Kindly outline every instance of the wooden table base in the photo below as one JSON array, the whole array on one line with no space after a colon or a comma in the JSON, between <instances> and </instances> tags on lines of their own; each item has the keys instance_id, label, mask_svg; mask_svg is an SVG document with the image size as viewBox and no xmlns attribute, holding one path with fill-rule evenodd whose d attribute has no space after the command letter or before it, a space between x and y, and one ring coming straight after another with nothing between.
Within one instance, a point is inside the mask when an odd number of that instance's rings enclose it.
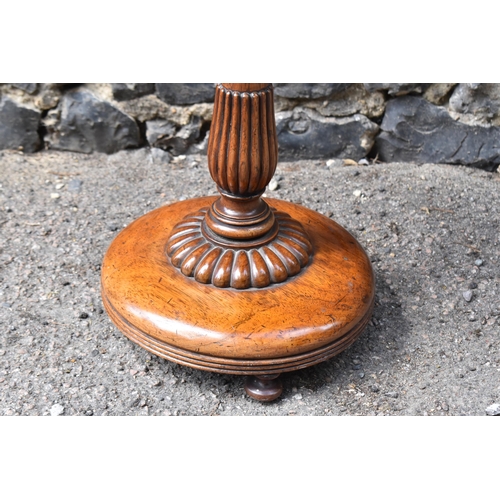
<instances>
[{"instance_id":1,"label":"wooden table base","mask_svg":"<svg viewBox=\"0 0 500 500\"><path fill-rule=\"evenodd\" d=\"M112 320L128 338L156 355L181 364L202 370L239 375L269 375L301 369L329 359L349 346L360 334L370 319L374 298L374 279L369 259L354 237L333 221L309 209L280 200L266 199L272 207L286 211L307 227L315 253L309 265L297 276L283 283L260 289L237 290L199 283L181 273L168 262L165 250L172 227L183 216L210 205L216 198L209 197L185 201L157 209L141 217L121 232L112 243L104 259L102 269L102 294L105 307Z\"/></svg>"},{"instance_id":2,"label":"wooden table base","mask_svg":"<svg viewBox=\"0 0 500 500\"><path fill-rule=\"evenodd\" d=\"M326 360L344 350L360 335L370 318L374 301L374 277L369 258L354 237L332 220L304 207L275 199L261 197L275 170L277 162L277 146L271 84L225 84L217 87L208 154L210 172L219 189L220 196L192 199L156 209L133 222L114 239L104 258L101 277L103 302L111 319L128 338L154 354L181 364L206 371L248 376L245 388L248 395L258 400L271 401L283 392L278 374L307 367Z\"/></svg>"}]
</instances>

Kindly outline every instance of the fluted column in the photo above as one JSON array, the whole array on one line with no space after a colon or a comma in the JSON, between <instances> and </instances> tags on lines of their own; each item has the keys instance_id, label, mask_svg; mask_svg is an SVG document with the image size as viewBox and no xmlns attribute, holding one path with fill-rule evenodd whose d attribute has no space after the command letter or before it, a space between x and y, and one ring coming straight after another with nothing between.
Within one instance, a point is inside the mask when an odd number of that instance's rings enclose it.
<instances>
[{"instance_id":1,"label":"fluted column","mask_svg":"<svg viewBox=\"0 0 500 500\"><path fill-rule=\"evenodd\" d=\"M214 112L208 148L208 161L210 173L221 194L221 198L216 201L206 215L204 227L207 237L214 240L221 240L226 244L228 239L233 241L231 246L248 246L249 239L259 244L276 236L277 228L273 214L269 207L260 197L274 174L277 163L277 144L273 97L273 89L271 84L219 84L216 89Z\"/></svg>"},{"instance_id":2,"label":"fluted column","mask_svg":"<svg viewBox=\"0 0 500 500\"><path fill-rule=\"evenodd\" d=\"M299 273L308 263L313 250L307 233L299 222L293 219L286 213L272 209L261 197L275 172L277 161L277 139L275 122L272 84L219 84L216 88L214 111L208 147L208 161L210 173L221 195L212 205L187 216L175 226L169 238L166 251L171 263L183 273L201 283L238 289L259 288L283 282Z\"/></svg>"},{"instance_id":3,"label":"fluted column","mask_svg":"<svg viewBox=\"0 0 500 500\"><path fill-rule=\"evenodd\" d=\"M273 176L277 165L277 147L272 85L268 84L221 84L216 87L214 113L208 149L209 169L213 179L222 190L235 196L252 196L263 191Z\"/></svg>"}]
</instances>

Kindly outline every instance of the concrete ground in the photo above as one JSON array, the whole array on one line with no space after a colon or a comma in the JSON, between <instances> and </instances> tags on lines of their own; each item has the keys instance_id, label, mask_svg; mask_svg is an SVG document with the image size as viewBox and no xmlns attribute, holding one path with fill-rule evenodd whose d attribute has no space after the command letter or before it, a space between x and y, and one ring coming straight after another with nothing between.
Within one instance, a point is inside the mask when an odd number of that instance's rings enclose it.
<instances>
[{"instance_id":1,"label":"concrete ground","mask_svg":"<svg viewBox=\"0 0 500 500\"><path fill-rule=\"evenodd\" d=\"M217 193L208 173L205 157L193 156L168 162L168 155L156 150L141 149L108 156L47 151L31 155L0 151L0 415L484 415L500 402L500 175L463 167L440 165L386 164L357 165L339 160L279 163L276 176L278 184L269 195L302 204L335 219L357 237L372 259L377 281L376 303L372 322L353 346L328 362L283 376L285 389L281 399L264 405L245 396L242 378L188 369L152 355L125 338L108 319L100 299L100 265L105 251L119 230L147 211L176 200Z\"/></svg>"}]
</instances>

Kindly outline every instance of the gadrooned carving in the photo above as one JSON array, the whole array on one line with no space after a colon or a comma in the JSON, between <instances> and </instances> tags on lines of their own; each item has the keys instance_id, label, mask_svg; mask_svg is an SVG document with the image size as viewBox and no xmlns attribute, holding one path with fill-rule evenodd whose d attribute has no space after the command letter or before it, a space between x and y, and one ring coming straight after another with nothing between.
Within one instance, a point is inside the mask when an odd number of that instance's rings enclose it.
<instances>
[{"instance_id":1,"label":"gadrooned carving","mask_svg":"<svg viewBox=\"0 0 500 500\"><path fill-rule=\"evenodd\" d=\"M301 224L284 212L274 210L274 215L279 226L278 233L272 241L261 246L249 249L241 248L234 248L213 242L205 236L202 230L202 224L208 209L208 206L198 212L188 215L174 227L167 244L166 251L171 263L186 276L194 278L198 282L222 288L230 287L235 289L262 288L272 284L284 282L287 278L297 275L308 263L313 250L308 236Z\"/></svg>"}]
</instances>

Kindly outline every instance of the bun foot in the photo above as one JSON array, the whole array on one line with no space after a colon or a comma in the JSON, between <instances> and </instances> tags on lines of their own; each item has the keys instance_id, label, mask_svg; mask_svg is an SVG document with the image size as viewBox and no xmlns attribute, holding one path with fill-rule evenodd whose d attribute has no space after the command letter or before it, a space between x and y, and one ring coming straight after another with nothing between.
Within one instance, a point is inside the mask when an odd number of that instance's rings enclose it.
<instances>
[{"instance_id":1,"label":"bun foot","mask_svg":"<svg viewBox=\"0 0 500 500\"><path fill-rule=\"evenodd\" d=\"M278 375L270 375L250 376L246 377L245 388L246 393L251 397L259 401L273 401L281 396L283 389L283 385Z\"/></svg>"}]
</instances>

